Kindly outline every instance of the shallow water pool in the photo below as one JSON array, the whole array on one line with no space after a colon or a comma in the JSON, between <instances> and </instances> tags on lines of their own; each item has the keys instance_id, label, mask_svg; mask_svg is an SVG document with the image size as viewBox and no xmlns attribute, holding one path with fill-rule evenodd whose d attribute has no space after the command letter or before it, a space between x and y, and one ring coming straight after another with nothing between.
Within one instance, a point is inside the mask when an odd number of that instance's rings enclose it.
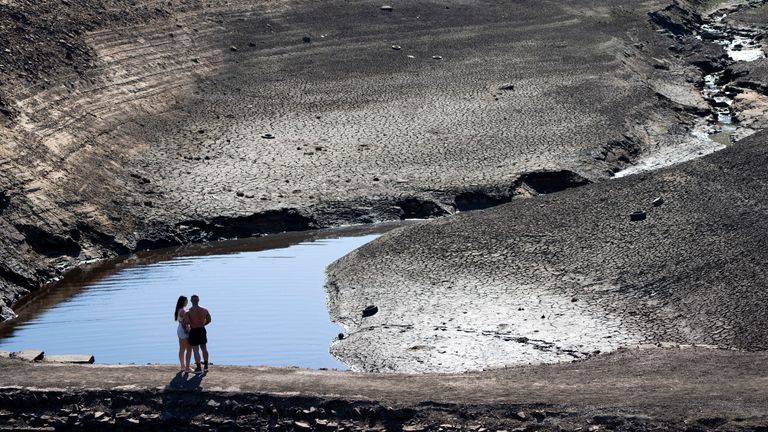
<instances>
[{"instance_id":1,"label":"shallow water pool","mask_svg":"<svg viewBox=\"0 0 768 432\"><path fill-rule=\"evenodd\" d=\"M341 329L329 319L324 286L326 267L332 262L396 226L382 225L302 233L288 233L253 239L228 241L142 253L78 269L26 302L17 311L20 317L0 325L0 350L15 351L31 348L43 350L49 354L94 354L97 363L177 363L178 346L173 311L177 296L198 293L203 305L211 311L213 322L208 328L210 359L213 364L289 366L347 369L345 365L329 355L329 348Z\"/></svg>"}]
</instances>

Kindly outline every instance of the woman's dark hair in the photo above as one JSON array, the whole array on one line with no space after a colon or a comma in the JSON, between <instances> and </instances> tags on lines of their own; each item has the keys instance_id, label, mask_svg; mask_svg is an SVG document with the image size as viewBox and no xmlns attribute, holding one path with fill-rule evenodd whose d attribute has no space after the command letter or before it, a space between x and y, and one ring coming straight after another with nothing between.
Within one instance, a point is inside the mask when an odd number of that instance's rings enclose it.
<instances>
[{"instance_id":1,"label":"woman's dark hair","mask_svg":"<svg viewBox=\"0 0 768 432\"><path fill-rule=\"evenodd\" d=\"M187 297L182 295L178 298L174 312L174 321L178 321L178 313L179 309L183 308L187 300Z\"/></svg>"}]
</instances>

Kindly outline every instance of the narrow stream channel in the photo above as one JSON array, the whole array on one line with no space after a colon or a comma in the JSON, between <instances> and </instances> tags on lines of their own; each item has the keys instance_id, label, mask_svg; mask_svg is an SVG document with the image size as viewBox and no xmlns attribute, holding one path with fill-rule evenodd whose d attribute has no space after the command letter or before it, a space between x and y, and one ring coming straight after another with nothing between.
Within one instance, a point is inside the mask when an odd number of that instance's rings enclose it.
<instances>
[{"instance_id":1,"label":"narrow stream channel","mask_svg":"<svg viewBox=\"0 0 768 432\"><path fill-rule=\"evenodd\" d=\"M738 92L725 77L725 70L722 69L703 76L703 85L700 92L705 101L710 105L713 114L698 121L691 133L691 141L678 148L667 148L640 160L634 165L615 174L615 178L657 169L694 159L725 148L736 141L752 134L753 130L740 126L738 120L738 113L733 108L734 99ZM711 41L724 47L732 65L741 62L751 62L767 57L759 40L762 31L754 28L732 26L726 23L727 14L719 10L705 17L706 21L695 34L696 39ZM744 7L756 7L761 5L757 3L743 6Z\"/></svg>"},{"instance_id":2,"label":"narrow stream channel","mask_svg":"<svg viewBox=\"0 0 768 432\"><path fill-rule=\"evenodd\" d=\"M177 296L199 293L202 305L210 309L213 321L208 330L211 361L216 364L289 366L348 369L329 354L329 347L342 329L329 319L324 287L326 266L400 224L381 225L309 232L279 234L260 238L219 242L147 252L83 267L70 272L63 280L42 290L18 309L19 318L0 324L0 350L40 349L49 354L93 354L98 363L176 363L178 348L173 310Z\"/></svg>"}]
</instances>

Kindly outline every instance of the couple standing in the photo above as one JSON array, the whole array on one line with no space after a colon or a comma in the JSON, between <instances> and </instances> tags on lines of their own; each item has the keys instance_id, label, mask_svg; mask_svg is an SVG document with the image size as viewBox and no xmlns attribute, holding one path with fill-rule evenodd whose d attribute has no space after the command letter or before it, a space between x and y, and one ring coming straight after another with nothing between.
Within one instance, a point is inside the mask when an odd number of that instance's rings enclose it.
<instances>
[{"instance_id":1,"label":"couple standing","mask_svg":"<svg viewBox=\"0 0 768 432\"><path fill-rule=\"evenodd\" d=\"M177 334L179 341L179 359L181 372L187 373L192 372L190 365L191 355L193 351L197 368L193 371L197 374L208 371L208 364L209 354L207 348L207 334L205 326L211 323L211 317L209 312L206 308L199 306L199 296L195 293L191 298L192 307L188 310L184 309L188 304L186 296L180 296L175 307L174 318L179 324L177 330ZM202 351L204 364L204 368L201 368L200 354L200 348Z\"/></svg>"}]
</instances>

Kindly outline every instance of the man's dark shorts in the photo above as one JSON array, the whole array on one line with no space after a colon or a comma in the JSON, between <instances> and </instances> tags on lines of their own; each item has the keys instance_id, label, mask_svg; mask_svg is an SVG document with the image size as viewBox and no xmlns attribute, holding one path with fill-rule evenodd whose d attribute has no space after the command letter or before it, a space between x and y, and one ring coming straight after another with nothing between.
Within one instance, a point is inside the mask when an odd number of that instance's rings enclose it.
<instances>
[{"instance_id":1,"label":"man's dark shorts","mask_svg":"<svg viewBox=\"0 0 768 432\"><path fill-rule=\"evenodd\" d=\"M190 329L189 334L189 342L191 346L197 346L203 344L207 344L207 333L204 327L194 328Z\"/></svg>"}]
</instances>

